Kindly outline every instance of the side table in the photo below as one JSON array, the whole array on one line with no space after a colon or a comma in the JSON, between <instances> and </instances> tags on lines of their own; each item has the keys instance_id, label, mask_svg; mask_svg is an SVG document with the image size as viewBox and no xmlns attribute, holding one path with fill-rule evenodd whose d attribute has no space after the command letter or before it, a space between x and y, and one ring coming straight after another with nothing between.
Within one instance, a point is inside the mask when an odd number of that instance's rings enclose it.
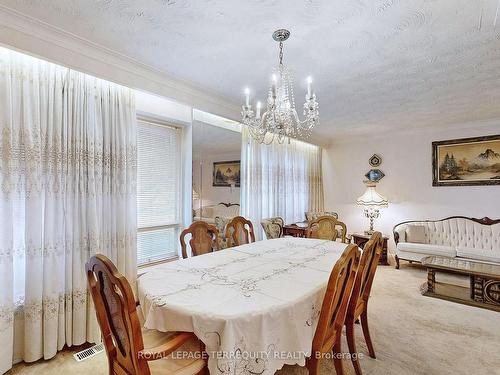
<instances>
[{"instance_id":1,"label":"side table","mask_svg":"<svg viewBox=\"0 0 500 375\"><path fill-rule=\"evenodd\" d=\"M367 235L363 233L354 233L351 235L353 241L358 247L363 248L365 244L369 241L371 235ZM384 235L383 236L383 248L382 253L379 260L379 265L389 265L388 260L387 252L388 250L388 241L389 237Z\"/></svg>"}]
</instances>

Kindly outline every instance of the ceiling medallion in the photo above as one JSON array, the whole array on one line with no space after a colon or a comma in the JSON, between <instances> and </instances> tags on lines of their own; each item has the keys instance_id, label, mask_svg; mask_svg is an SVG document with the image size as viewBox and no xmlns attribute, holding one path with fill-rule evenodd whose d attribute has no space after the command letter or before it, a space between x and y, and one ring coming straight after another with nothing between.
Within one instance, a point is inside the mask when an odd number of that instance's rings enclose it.
<instances>
[{"instance_id":1,"label":"ceiling medallion","mask_svg":"<svg viewBox=\"0 0 500 375\"><path fill-rule=\"evenodd\" d=\"M279 63L272 76L271 85L268 92L267 102L265 111L261 116L261 102L256 102L256 111L255 114L250 103L250 93L249 88L245 89L245 105L242 106L242 115L243 123L248 126L249 131L252 137L260 143L271 144L276 140L279 143L283 143L286 139L293 138L305 138L309 136L313 127L319 123L319 106L316 100L316 96L312 90L312 81L311 77L307 77L307 92L303 109L304 120L300 120L295 105L293 82L293 77L290 71L283 63L283 42L289 38L290 32L285 29L278 29L273 34L273 39L279 43Z\"/></svg>"}]
</instances>

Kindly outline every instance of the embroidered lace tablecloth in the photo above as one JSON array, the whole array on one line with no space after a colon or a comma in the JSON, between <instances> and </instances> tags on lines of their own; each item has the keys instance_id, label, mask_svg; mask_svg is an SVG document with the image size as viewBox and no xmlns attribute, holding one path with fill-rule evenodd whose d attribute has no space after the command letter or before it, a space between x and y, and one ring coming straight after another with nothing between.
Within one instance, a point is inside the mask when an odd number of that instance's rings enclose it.
<instances>
[{"instance_id":1,"label":"embroidered lace tablecloth","mask_svg":"<svg viewBox=\"0 0 500 375\"><path fill-rule=\"evenodd\" d=\"M347 245L338 242L300 238L282 238L257 242L173 262L156 267L139 278L139 298L144 311L146 328L164 331L192 331L205 343L209 359L208 365L211 375L239 375L272 374L286 364L305 365L305 357L309 356L318 317L330 272Z\"/></svg>"}]
</instances>

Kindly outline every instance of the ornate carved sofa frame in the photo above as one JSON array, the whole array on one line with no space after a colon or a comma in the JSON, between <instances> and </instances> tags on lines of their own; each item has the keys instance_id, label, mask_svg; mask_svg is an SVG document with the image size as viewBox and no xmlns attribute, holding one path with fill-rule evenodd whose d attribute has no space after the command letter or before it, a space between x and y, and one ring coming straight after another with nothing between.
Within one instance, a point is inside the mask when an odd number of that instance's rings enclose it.
<instances>
[{"instance_id":1,"label":"ornate carved sofa frame","mask_svg":"<svg viewBox=\"0 0 500 375\"><path fill-rule=\"evenodd\" d=\"M394 239L397 246L396 251L396 268L399 268L400 259L412 262L421 262L422 258L431 255L438 255L450 257L461 257L476 260L496 263L500 263L500 219L491 219L487 217L480 219L461 216L453 216L441 220L407 221L397 224L393 229ZM408 225L425 226L425 243L414 243L406 242L406 230Z\"/></svg>"},{"instance_id":2,"label":"ornate carved sofa frame","mask_svg":"<svg viewBox=\"0 0 500 375\"><path fill-rule=\"evenodd\" d=\"M193 221L204 221L211 224L215 223L215 217L227 218L232 219L240 214L240 205L236 203L227 203L221 202L217 204L209 206L203 206L201 209L204 215L200 215L200 209L194 209L193 216Z\"/></svg>"}]
</instances>

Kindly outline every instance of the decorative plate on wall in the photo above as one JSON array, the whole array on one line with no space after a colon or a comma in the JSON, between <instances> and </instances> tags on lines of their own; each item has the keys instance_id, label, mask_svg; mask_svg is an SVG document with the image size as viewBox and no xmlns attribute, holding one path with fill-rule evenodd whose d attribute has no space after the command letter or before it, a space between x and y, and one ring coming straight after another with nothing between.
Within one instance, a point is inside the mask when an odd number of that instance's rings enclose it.
<instances>
[{"instance_id":1,"label":"decorative plate on wall","mask_svg":"<svg viewBox=\"0 0 500 375\"><path fill-rule=\"evenodd\" d=\"M382 159L379 155L375 154L369 159L369 164L373 167L377 167L381 165Z\"/></svg>"},{"instance_id":2,"label":"decorative plate on wall","mask_svg":"<svg viewBox=\"0 0 500 375\"><path fill-rule=\"evenodd\" d=\"M379 182L385 175L381 170L377 169L371 169L370 171L365 174L365 176L369 181L374 182Z\"/></svg>"}]
</instances>

